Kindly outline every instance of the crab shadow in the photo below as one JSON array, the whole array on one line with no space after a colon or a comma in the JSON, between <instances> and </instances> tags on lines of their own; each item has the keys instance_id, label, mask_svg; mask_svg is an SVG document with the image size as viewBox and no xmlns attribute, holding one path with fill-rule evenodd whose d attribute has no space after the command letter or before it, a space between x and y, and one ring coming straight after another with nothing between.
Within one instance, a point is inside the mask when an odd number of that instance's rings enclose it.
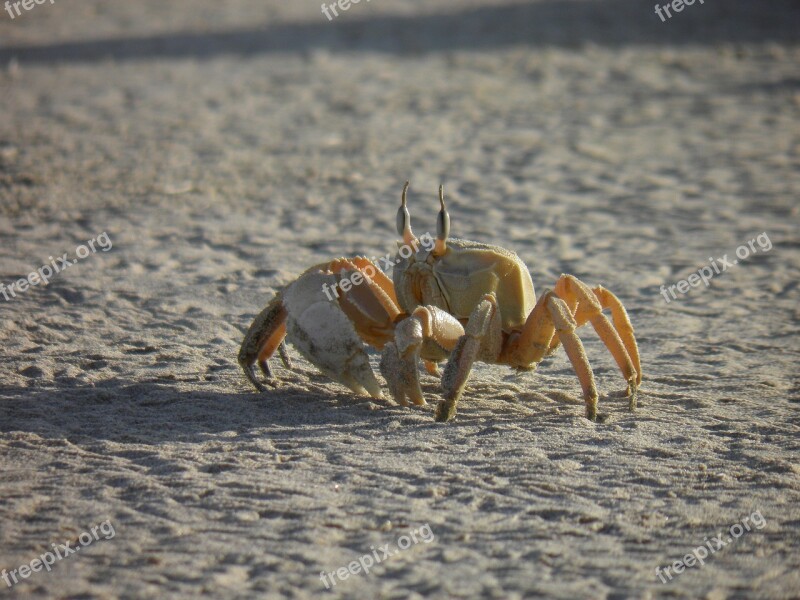
<instances>
[{"instance_id":1,"label":"crab shadow","mask_svg":"<svg viewBox=\"0 0 800 600\"><path fill-rule=\"evenodd\" d=\"M561 391L506 393L501 411L489 409L480 402L464 402L456 419L446 424L434 422L434 408L440 397L438 382L434 377L424 375L421 383L428 404L424 406L400 406L388 400L354 395L312 370L301 368L280 373L281 385L261 393L250 390L237 373L225 378L224 383L165 381L135 382L114 378L90 384L72 379L59 379L56 386L44 385L38 387L0 386L0 407L5 416L0 421L0 434L23 432L53 439L65 439L75 444L103 440L117 443L154 444L177 441L198 442L220 434L247 436L277 435L281 437L321 437L335 428L358 428L359 433L380 435L398 423L410 428L470 427L490 421L498 426L507 421L519 425L520 419L534 419L540 427L551 421L553 426L562 426L565 419L581 414L582 401ZM605 406L621 404L620 393L613 392L600 398ZM466 391L481 394L485 392L483 383L477 382ZM221 391L221 387L230 387L231 391Z\"/></svg>"},{"instance_id":2,"label":"crab shadow","mask_svg":"<svg viewBox=\"0 0 800 600\"><path fill-rule=\"evenodd\" d=\"M0 387L0 406L4 416L0 422L0 433L25 432L48 438L66 439L74 443L103 440L112 442L154 444L173 441L197 442L222 433L241 435L263 433L267 427L278 431L319 430L334 426L355 424L378 431L387 419L396 418L401 408L334 389L316 390L313 382L302 388L288 382L262 393L247 390L243 383L231 386L233 391L220 391L220 385L176 382L132 382L121 379L110 379L90 385L80 382L59 380L58 387Z\"/></svg>"}]
</instances>

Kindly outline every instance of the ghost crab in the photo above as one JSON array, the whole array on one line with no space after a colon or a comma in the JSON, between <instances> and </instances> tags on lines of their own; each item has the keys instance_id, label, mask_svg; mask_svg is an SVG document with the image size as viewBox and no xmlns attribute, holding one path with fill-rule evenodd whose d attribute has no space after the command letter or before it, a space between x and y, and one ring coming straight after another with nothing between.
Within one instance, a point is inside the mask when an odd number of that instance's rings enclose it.
<instances>
[{"instance_id":1,"label":"ghost crab","mask_svg":"<svg viewBox=\"0 0 800 600\"><path fill-rule=\"evenodd\" d=\"M285 349L284 337L293 343L302 355L329 377L357 393L382 398L381 390L365 351L364 343L382 351L380 370L396 403L426 405L420 385L418 363L421 358L430 374L438 374L437 363L448 359L441 381L443 399L436 408L436 421L451 420L475 360L529 371L562 344L581 383L587 418L596 421L598 396L593 375L576 329L589 321L617 363L627 384L630 411L636 408L636 393L642 377L638 348L627 312L615 294L601 287L591 288L571 275L563 275L537 299L528 269L516 254L501 247L448 237L450 221L440 186L436 241L420 250L420 240L412 232L406 198L408 187L406 182L397 216L398 250L391 280L366 257L341 258L315 265L280 291L254 320L242 344L238 360L247 377L258 390L265 390L254 369L257 364L270 384L276 385L267 361L278 350L286 366L291 368ZM331 297L330 290L342 290ZM611 320L602 312L609 309Z\"/></svg>"}]
</instances>

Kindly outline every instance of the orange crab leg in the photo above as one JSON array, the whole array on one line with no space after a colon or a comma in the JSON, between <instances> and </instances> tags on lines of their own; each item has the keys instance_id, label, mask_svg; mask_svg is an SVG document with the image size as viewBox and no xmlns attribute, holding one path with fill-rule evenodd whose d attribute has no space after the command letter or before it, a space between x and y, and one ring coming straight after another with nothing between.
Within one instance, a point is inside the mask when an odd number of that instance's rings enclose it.
<instances>
[{"instance_id":1,"label":"orange crab leg","mask_svg":"<svg viewBox=\"0 0 800 600\"><path fill-rule=\"evenodd\" d=\"M362 256L351 259L338 259L330 264L329 270L340 278L338 285L342 291L336 293L339 305L351 321L362 339L380 350L393 335L393 324L401 312L398 307L391 282L372 262ZM346 280L350 283L345 291L341 283Z\"/></svg>"},{"instance_id":2,"label":"orange crab leg","mask_svg":"<svg viewBox=\"0 0 800 600\"><path fill-rule=\"evenodd\" d=\"M641 384L642 378L642 372L638 347L636 340L634 336L634 331L626 310L618 298L610 291L600 286L593 288L593 292L600 302L603 309L608 308L611 310L612 318L614 327L618 333L632 361L637 374L636 384Z\"/></svg>"},{"instance_id":3,"label":"orange crab leg","mask_svg":"<svg viewBox=\"0 0 800 600\"><path fill-rule=\"evenodd\" d=\"M351 261L359 270L370 278L372 282L380 288L392 302L395 308L400 305L396 296L393 283L386 274L377 267L374 262L363 257L356 257ZM372 271L374 268L374 274L367 273L367 271Z\"/></svg>"},{"instance_id":4,"label":"orange crab leg","mask_svg":"<svg viewBox=\"0 0 800 600\"><path fill-rule=\"evenodd\" d=\"M253 368L256 362L269 381L272 377L267 361L281 345L286 334L286 322L288 314L283 304L280 292L273 299L263 311L255 318L246 335L239 352L238 361L251 383L261 392L265 389L256 376Z\"/></svg>"},{"instance_id":5,"label":"orange crab leg","mask_svg":"<svg viewBox=\"0 0 800 600\"><path fill-rule=\"evenodd\" d=\"M636 388L641 379L638 362L638 350L636 350L636 359L632 359L627 346L623 341L618 330L602 312L603 307L596 294L585 284L573 276L569 275L562 275L557 282L555 289L556 294L573 306L578 305L574 310L574 317L578 328L589 321L597 332L600 338L609 350L628 384L628 392L631 398L629 408L634 409L636 405ZM617 310L615 325L619 322L619 327L624 327L627 321L628 330L626 334L630 336L629 341L635 350L636 345L632 335L632 329L625 313L623 322L619 310L625 311L618 299L614 295L617 304L612 308ZM610 297L604 296L607 302L611 301Z\"/></svg>"},{"instance_id":6,"label":"orange crab leg","mask_svg":"<svg viewBox=\"0 0 800 600\"><path fill-rule=\"evenodd\" d=\"M587 358L581 341L575 332L577 325L566 303L555 295L551 293L548 297L547 306L558 336L571 363L580 381L586 407L586 416L589 420L596 421L598 395L592 371Z\"/></svg>"}]
</instances>

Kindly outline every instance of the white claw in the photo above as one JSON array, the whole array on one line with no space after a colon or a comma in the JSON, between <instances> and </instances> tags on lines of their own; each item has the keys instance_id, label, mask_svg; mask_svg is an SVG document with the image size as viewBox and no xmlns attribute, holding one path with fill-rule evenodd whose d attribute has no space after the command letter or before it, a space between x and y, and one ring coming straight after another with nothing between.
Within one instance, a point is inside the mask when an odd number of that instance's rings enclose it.
<instances>
[{"instance_id":1,"label":"white claw","mask_svg":"<svg viewBox=\"0 0 800 600\"><path fill-rule=\"evenodd\" d=\"M324 374L359 394L382 398L380 386L371 367L362 342L350 321L341 309L337 301L328 299L323 291L323 284L327 284L330 289L337 280L333 275L311 272L303 275L284 292L284 303L289 314L287 322L287 336L300 353Z\"/></svg>"},{"instance_id":2,"label":"white claw","mask_svg":"<svg viewBox=\"0 0 800 600\"><path fill-rule=\"evenodd\" d=\"M423 330L422 325L417 318L411 317L401 322L397 327L395 331L395 341L399 352L402 357L407 358L410 352L416 353L423 342Z\"/></svg>"},{"instance_id":3,"label":"white claw","mask_svg":"<svg viewBox=\"0 0 800 600\"><path fill-rule=\"evenodd\" d=\"M406 357L401 356L396 345L390 342L384 348L380 365L381 372L387 382L394 401L402 405L407 405L409 400L417 405L426 405L419 380L416 352L412 352Z\"/></svg>"}]
</instances>

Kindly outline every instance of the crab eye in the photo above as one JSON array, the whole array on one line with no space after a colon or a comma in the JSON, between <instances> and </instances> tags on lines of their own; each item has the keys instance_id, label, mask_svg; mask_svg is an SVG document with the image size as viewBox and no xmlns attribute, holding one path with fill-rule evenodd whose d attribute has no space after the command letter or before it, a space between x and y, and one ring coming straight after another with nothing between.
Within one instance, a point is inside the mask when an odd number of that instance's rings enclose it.
<instances>
[{"instance_id":1,"label":"crab eye","mask_svg":"<svg viewBox=\"0 0 800 600\"><path fill-rule=\"evenodd\" d=\"M401 207L398 209L396 223L398 234L402 237L405 244L414 247L416 246L417 241L411 229L410 218L410 214L406 206L406 198L409 182L406 182L403 189L402 196Z\"/></svg>"},{"instance_id":2,"label":"crab eye","mask_svg":"<svg viewBox=\"0 0 800 600\"><path fill-rule=\"evenodd\" d=\"M445 206L444 199L443 187L441 184L439 190L440 210L437 219L437 237L436 246L434 252L437 255L443 254L446 249L446 241L449 236L450 226L450 218Z\"/></svg>"},{"instance_id":3,"label":"crab eye","mask_svg":"<svg viewBox=\"0 0 800 600\"><path fill-rule=\"evenodd\" d=\"M404 237L405 232L407 228L410 230L410 214L407 208L406 203L407 191L410 183L407 181L404 186L402 194L401 207L397 210L396 224L397 232L400 237Z\"/></svg>"}]
</instances>

